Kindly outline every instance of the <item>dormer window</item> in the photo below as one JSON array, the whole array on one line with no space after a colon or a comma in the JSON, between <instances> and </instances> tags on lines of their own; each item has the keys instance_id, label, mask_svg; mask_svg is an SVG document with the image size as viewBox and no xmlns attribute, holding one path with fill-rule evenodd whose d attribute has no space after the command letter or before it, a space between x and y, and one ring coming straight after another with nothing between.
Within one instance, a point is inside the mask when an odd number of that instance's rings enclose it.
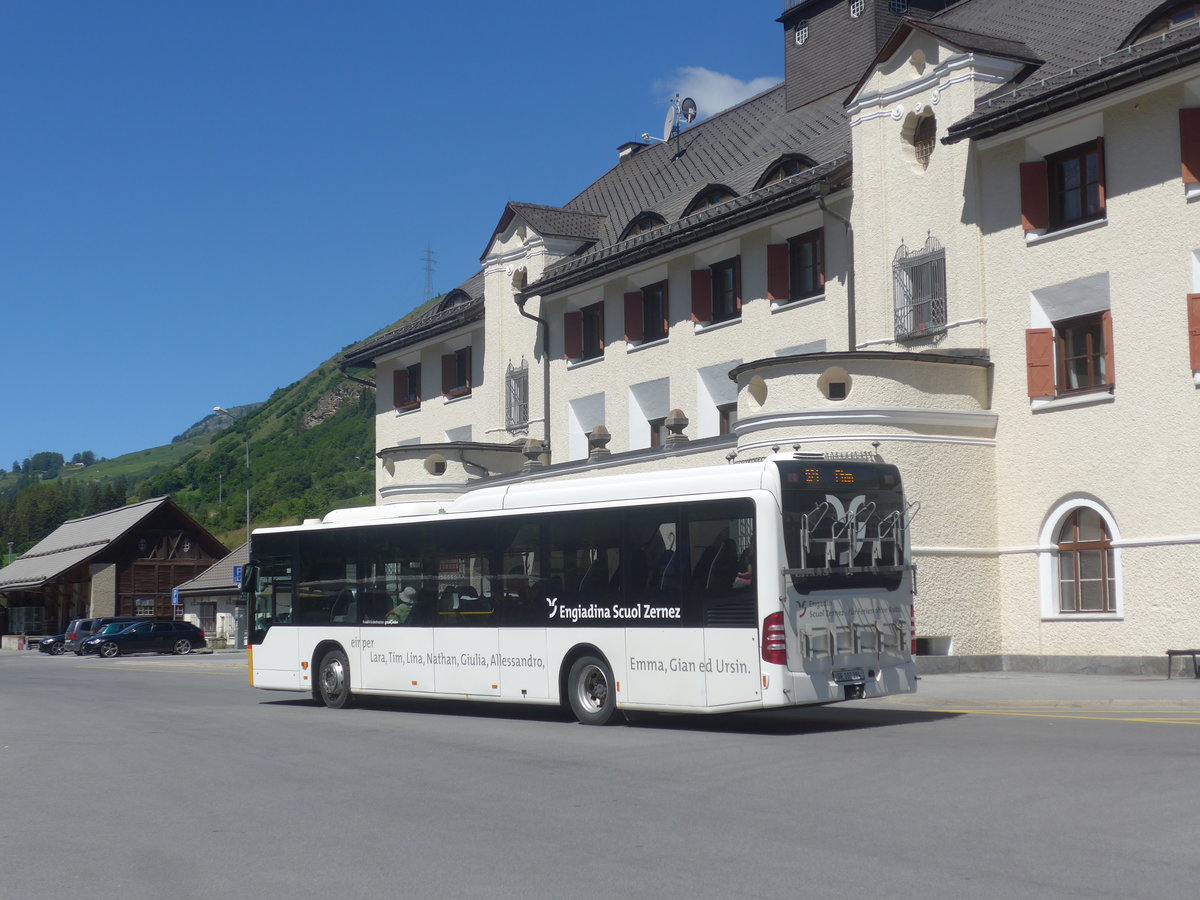
<instances>
[{"instance_id":1,"label":"dormer window","mask_svg":"<svg viewBox=\"0 0 1200 900\"><path fill-rule=\"evenodd\" d=\"M642 213L633 219L622 234L620 240L625 240L632 237L652 231L665 225L663 217L654 213Z\"/></svg>"},{"instance_id":2,"label":"dormer window","mask_svg":"<svg viewBox=\"0 0 1200 900\"><path fill-rule=\"evenodd\" d=\"M460 290L455 290L448 293L438 306L439 311L447 310L456 306L462 305L470 302L471 298L468 294Z\"/></svg>"},{"instance_id":3,"label":"dormer window","mask_svg":"<svg viewBox=\"0 0 1200 900\"><path fill-rule=\"evenodd\" d=\"M799 174L813 167L813 163L805 157L793 156L782 159L766 171L756 187L760 188Z\"/></svg>"},{"instance_id":4,"label":"dormer window","mask_svg":"<svg viewBox=\"0 0 1200 900\"><path fill-rule=\"evenodd\" d=\"M850 0L849 5L850 18L860 18L865 10L866 0Z\"/></svg>"},{"instance_id":5,"label":"dormer window","mask_svg":"<svg viewBox=\"0 0 1200 900\"><path fill-rule=\"evenodd\" d=\"M723 186L711 186L700 193L692 202L684 213L685 217L708 208L727 202L737 196L734 192Z\"/></svg>"},{"instance_id":6,"label":"dormer window","mask_svg":"<svg viewBox=\"0 0 1200 900\"><path fill-rule=\"evenodd\" d=\"M1138 41L1163 34L1177 27L1195 22L1200 16L1200 3L1183 3L1157 16L1146 24L1138 33L1134 40Z\"/></svg>"},{"instance_id":7,"label":"dormer window","mask_svg":"<svg viewBox=\"0 0 1200 900\"><path fill-rule=\"evenodd\" d=\"M806 43L809 37L809 20L803 20L797 23L795 34L795 45L800 46Z\"/></svg>"}]
</instances>

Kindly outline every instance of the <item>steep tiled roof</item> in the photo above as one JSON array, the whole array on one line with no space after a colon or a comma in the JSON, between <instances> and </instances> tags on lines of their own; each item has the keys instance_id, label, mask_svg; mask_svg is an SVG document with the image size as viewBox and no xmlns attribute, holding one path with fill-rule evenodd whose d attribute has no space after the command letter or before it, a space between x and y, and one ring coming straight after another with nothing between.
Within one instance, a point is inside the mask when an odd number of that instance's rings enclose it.
<instances>
[{"instance_id":1,"label":"steep tiled roof","mask_svg":"<svg viewBox=\"0 0 1200 900\"><path fill-rule=\"evenodd\" d=\"M399 327L362 343L344 355L340 364L341 368L372 367L374 359L384 354L457 329L484 317L484 273L480 271L450 293L461 292L472 298L466 302L444 307L440 304L432 304L425 310L416 312L405 319Z\"/></svg>"},{"instance_id":2,"label":"steep tiled roof","mask_svg":"<svg viewBox=\"0 0 1200 900\"><path fill-rule=\"evenodd\" d=\"M1117 50L1067 69L1048 73L1043 70L1014 89L1008 89L981 100L973 114L955 123L948 129L947 142L984 137L1137 82L1200 61L1200 20L1158 36Z\"/></svg>"}]
</instances>

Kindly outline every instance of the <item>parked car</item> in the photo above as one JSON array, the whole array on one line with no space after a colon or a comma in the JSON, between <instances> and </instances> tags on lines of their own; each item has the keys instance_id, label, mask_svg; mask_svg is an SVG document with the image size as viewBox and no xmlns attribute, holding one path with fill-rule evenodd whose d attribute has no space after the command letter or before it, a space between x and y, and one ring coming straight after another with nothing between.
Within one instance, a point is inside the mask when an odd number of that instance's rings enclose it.
<instances>
[{"instance_id":1,"label":"parked car","mask_svg":"<svg viewBox=\"0 0 1200 900\"><path fill-rule=\"evenodd\" d=\"M39 652L51 655L61 655L64 650L65 633L44 638L39 642L38 647Z\"/></svg>"},{"instance_id":2,"label":"parked car","mask_svg":"<svg viewBox=\"0 0 1200 900\"><path fill-rule=\"evenodd\" d=\"M204 632L194 625L183 621L165 622L141 622L111 633L97 633L82 643L82 653L110 658L126 654L150 652L184 654L207 646Z\"/></svg>"},{"instance_id":3,"label":"parked car","mask_svg":"<svg viewBox=\"0 0 1200 900\"><path fill-rule=\"evenodd\" d=\"M115 617L80 618L72 620L64 636L64 650L71 650L77 655L82 655L81 645L84 641L92 636L105 625L112 623L123 623L127 626L135 623L147 621L145 618L133 616Z\"/></svg>"}]
</instances>

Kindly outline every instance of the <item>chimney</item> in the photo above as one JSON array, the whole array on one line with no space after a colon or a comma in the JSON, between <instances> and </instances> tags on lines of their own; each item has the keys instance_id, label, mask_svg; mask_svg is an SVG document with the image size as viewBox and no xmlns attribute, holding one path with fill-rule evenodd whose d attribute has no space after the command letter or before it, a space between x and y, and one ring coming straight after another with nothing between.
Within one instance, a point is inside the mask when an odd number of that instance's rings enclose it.
<instances>
[{"instance_id":1,"label":"chimney","mask_svg":"<svg viewBox=\"0 0 1200 900\"><path fill-rule=\"evenodd\" d=\"M624 162L649 145L648 144L636 141L630 141L618 146L619 162Z\"/></svg>"}]
</instances>

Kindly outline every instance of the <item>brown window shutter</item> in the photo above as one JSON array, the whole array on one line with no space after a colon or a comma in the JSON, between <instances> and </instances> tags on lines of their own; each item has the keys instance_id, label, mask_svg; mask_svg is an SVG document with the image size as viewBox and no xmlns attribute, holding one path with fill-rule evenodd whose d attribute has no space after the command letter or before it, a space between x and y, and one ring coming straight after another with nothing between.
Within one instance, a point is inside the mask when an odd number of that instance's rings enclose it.
<instances>
[{"instance_id":1,"label":"brown window shutter","mask_svg":"<svg viewBox=\"0 0 1200 900\"><path fill-rule=\"evenodd\" d=\"M564 313L564 357L568 359L579 359L582 355L582 313L578 311Z\"/></svg>"},{"instance_id":2,"label":"brown window shutter","mask_svg":"<svg viewBox=\"0 0 1200 900\"><path fill-rule=\"evenodd\" d=\"M692 307L692 321L698 323L708 323L712 321L712 278L711 271L707 268L691 271Z\"/></svg>"},{"instance_id":3,"label":"brown window shutter","mask_svg":"<svg viewBox=\"0 0 1200 900\"><path fill-rule=\"evenodd\" d=\"M1179 110L1181 167L1183 183L1188 184L1200 183L1200 108L1184 108Z\"/></svg>"},{"instance_id":4,"label":"brown window shutter","mask_svg":"<svg viewBox=\"0 0 1200 900\"><path fill-rule=\"evenodd\" d=\"M408 393L408 373L406 369L401 369L393 371L393 404L394 408L399 408L407 403Z\"/></svg>"},{"instance_id":5,"label":"brown window shutter","mask_svg":"<svg viewBox=\"0 0 1200 900\"><path fill-rule=\"evenodd\" d=\"M409 368L410 377L406 388L412 393L414 402L418 404L421 402L422 385L421 366L419 362Z\"/></svg>"},{"instance_id":6,"label":"brown window shutter","mask_svg":"<svg viewBox=\"0 0 1200 900\"><path fill-rule=\"evenodd\" d=\"M469 391L472 387L472 374L473 370L472 353L472 348L469 346L462 351L463 360L464 376L463 380L465 388Z\"/></svg>"},{"instance_id":7,"label":"brown window shutter","mask_svg":"<svg viewBox=\"0 0 1200 900\"><path fill-rule=\"evenodd\" d=\"M1020 183L1022 226L1025 231L1042 230L1049 228L1048 176L1047 163L1043 160L1020 164Z\"/></svg>"},{"instance_id":8,"label":"brown window shutter","mask_svg":"<svg viewBox=\"0 0 1200 900\"><path fill-rule=\"evenodd\" d=\"M1098 174L1099 180L1099 204L1102 215L1106 215L1106 184L1105 165L1104 142L1103 137L1097 137L1095 142L1096 146Z\"/></svg>"},{"instance_id":9,"label":"brown window shutter","mask_svg":"<svg viewBox=\"0 0 1200 900\"><path fill-rule=\"evenodd\" d=\"M1028 394L1030 398L1053 398L1055 391L1054 364L1054 329L1026 329L1026 336Z\"/></svg>"},{"instance_id":10,"label":"brown window shutter","mask_svg":"<svg viewBox=\"0 0 1200 900\"><path fill-rule=\"evenodd\" d=\"M1115 385L1115 360L1111 311L1106 310L1102 315L1102 323L1104 346L1106 383L1110 386Z\"/></svg>"},{"instance_id":11,"label":"brown window shutter","mask_svg":"<svg viewBox=\"0 0 1200 900\"><path fill-rule=\"evenodd\" d=\"M662 284L663 334L669 334L670 319L669 308L669 280L664 280Z\"/></svg>"},{"instance_id":12,"label":"brown window shutter","mask_svg":"<svg viewBox=\"0 0 1200 900\"><path fill-rule=\"evenodd\" d=\"M644 340L642 292L625 292L624 297L624 337L627 342L639 342Z\"/></svg>"},{"instance_id":13,"label":"brown window shutter","mask_svg":"<svg viewBox=\"0 0 1200 900\"><path fill-rule=\"evenodd\" d=\"M442 378L442 385L441 390L443 395L448 395L457 387L456 383L457 377L457 359L455 353L450 353L442 356L441 360Z\"/></svg>"},{"instance_id":14,"label":"brown window shutter","mask_svg":"<svg viewBox=\"0 0 1200 900\"><path fill-rule=\"evenodd\" d=\"M1200 371L1200 293L1187 295L1188 325L1191 368L1195 371Z\"/></svg>"},{"instance_id":15,"label":"brown window shutter","mask_svg":"<svg viewBox=\"0 0 1200 900\"><path fill-rule=\"evenodd\" d=\"M788 244L772 244L767 247L767 299L776 302L782 302L790 299Z\"/></svg>"},{"instance_id":16,"label":"brown window shutter","mask_svg":"<svg viewBox=\"0 0 1200 900\"><path fill-rule=\"evenodd\" d=\"M741 260L739 254L734 259L734 288L736 300L736 308L740 314L743 304L741 280Z\"/></svg>"}]
</instances>

